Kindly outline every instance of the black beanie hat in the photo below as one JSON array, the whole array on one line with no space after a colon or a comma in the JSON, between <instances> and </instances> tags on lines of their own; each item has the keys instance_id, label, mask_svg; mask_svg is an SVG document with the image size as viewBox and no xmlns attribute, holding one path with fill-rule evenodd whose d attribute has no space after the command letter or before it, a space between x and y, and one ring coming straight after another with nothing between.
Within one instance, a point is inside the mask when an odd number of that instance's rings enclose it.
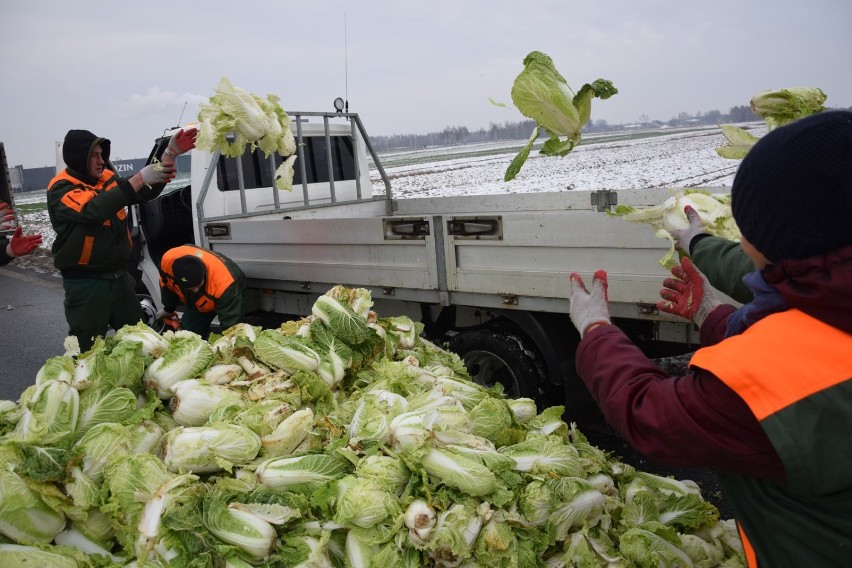
<instances>
[{"instance_id":1,"label":"black beanie hat","mask_svg":"<svg viewBox=\"0 0 852 568\"><path fill-rule=\"evenodd\" d=\"M852 111L825 111L798 120L768 133L754 145L740 164L732 186L732 214L743 236L772 263L785 259L802 259L828 252L852 243Z\"/></svg>"},{"instance_id":2,"label":"black beanie hat","mask_svg":"<svg viewBox=\"0 0 852 568\"><path fill-rule=\"evenodd\" d=\"M111 143L109 139L99 137L86 130L73 129L68 131L63 142L62 149L63 159L67 167L79 174L88 175L88 166L89 158L96 147L100 145L104 162L109 162Z\"/></svg>"},{"instance_id":3,"label":"black beanie hat","mask_svg":"<svg viewBox=\"0 0 852 568\"><path fill-rule=\"evenodd\" d=\"M177 258L174 262L172 269L174 277L180 287L190 288L201 285L206 276L206 269L202 260L196 256L192 255L188 255Z\"/></svg>"}]
</instances>

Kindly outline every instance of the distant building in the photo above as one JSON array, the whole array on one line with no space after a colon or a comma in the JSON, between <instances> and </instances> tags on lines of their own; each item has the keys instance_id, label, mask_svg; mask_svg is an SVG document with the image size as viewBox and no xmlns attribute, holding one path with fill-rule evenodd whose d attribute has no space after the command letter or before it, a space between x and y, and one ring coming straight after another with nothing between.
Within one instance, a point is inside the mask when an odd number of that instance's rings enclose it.
<instances>
[{"instance_id":1,"label":"distant building","mask_svg":"<svg viewBox=\"0 0 852 568\"><path fill-rule=\"evenodd\" d=\"M56 174L56 167L24 168L20 165L9 168L10 177L12 181L12 190L23 192L46 190L50 181ZM145 165L147 158L120 160L111 161L117 172L121 177L130 177L139 172ZM190 156L179 156L177 162L177 172L190 172Z\"/></svg>"}]
</instances>

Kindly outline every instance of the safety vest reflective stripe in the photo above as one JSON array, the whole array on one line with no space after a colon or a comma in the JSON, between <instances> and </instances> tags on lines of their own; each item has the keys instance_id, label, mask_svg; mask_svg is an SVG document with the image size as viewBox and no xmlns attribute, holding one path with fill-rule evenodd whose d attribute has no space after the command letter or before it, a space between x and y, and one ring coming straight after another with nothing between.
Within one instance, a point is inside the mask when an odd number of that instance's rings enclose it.
<instances>
[{"instance_id":1,"label":"safety vest reflective stripe","mask_svg":"<svg viewBox=\"0 0 852 568\"><path fill-rule=\"evenodd\" d=\"M743 334L729 338L719 344L698 350L689 363L711 372L741 396L759 420L811 395L852 378L852 335L820 321L798 310L791 309L765 318L756 323Z\"/></svg>"},{"instance_id":2,"label":"safety vest reflective stripe","mask_svg":"<svg viewBox=\"0 0 852 568\"><path fill-rule=\"evenodd\" d=\"M68 192L62 197L61 201L65 206L79 213L86 204L94 198L101 192L110 190L114 188L118 185L117 178L114 172L106 170L102 173L96 185L89 185L70 175L67 170L63 170L51 180L48 187L48 191L53 187L56 182L64 180L69 182L78 187ZM127 214L126 209L122 208L116 214L119 220L124 220ZM106 219L103 226L110 226L110 221Z\"/></svg>"}]
</instances>

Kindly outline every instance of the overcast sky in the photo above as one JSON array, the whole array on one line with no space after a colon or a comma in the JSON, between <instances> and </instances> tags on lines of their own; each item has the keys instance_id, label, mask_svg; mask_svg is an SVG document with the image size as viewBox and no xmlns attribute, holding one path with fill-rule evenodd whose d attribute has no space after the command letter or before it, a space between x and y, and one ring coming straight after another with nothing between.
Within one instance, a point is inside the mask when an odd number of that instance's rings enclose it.
<instances>
[{"instance_id":1,"label":"overcast sky","mask_svg":"<svg viewBox=\"0 0 852 568\"><path fill-rule=\"evenodd\" d=\"M642 116L665 121L682 112L728 111L763 90L795 86L816 86L826 91L830 107L852 107L852 3L847 0L602 0L595 2L569 0L449 0L291 1L220 0L180 1L3 0L0 6L0 47L4 81L0 93L0 140L5 143L9 165L55 166L54 145L70 128L85 129L112 140L113 159L147 157L153 139L181 119L181 125L195 120L199 103L209 98L223 75L239 87L261 95L277 94L286 110L331 111L334 97L348 97L351 112L358 112L371 135L425 133L456 125L473 129L524 118L511 104L510 89L527 53L536 50L548 53L573 90L600 77L611 80L620 91L611 100L593 102L592 119L627 124ZM510 104L509 110L490 105L488 97Z\"/></svg>"}]
</instances>

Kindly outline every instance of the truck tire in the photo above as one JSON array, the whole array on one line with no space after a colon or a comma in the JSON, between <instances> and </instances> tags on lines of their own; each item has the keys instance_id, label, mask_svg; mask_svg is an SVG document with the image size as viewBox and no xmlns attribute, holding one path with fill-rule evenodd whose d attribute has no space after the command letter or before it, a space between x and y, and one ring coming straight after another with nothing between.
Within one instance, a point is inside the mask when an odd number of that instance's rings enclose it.
<instances>
[{"instance_id":1,"label":"truck tire","mask_svg":"<svg viewBox=\"0 0 852 568\"><path fill-rule=\"evenodd\" d=\"M499 383L503 385L505 396L509 398L531 398L541 407L545 374L536 352L526 337L512 330L495 326L487 326L462 330L449 340L449 349L460 356L464 361L471 379L482 386L491 387Z\"/></svg>"},{"instance_id":2,"label":"truck tire","mask_svg":"<svg viewBox=\"0 0 852 568\"><path fill-rule=\"evenodd\" d=\"M163 333L165 326L163 321L156 318L157 310L156 304L144 285L140 283L137 286L136 294L139 301L143 317L142 321L158 333Z\"/></svg>"}]
</instances>

